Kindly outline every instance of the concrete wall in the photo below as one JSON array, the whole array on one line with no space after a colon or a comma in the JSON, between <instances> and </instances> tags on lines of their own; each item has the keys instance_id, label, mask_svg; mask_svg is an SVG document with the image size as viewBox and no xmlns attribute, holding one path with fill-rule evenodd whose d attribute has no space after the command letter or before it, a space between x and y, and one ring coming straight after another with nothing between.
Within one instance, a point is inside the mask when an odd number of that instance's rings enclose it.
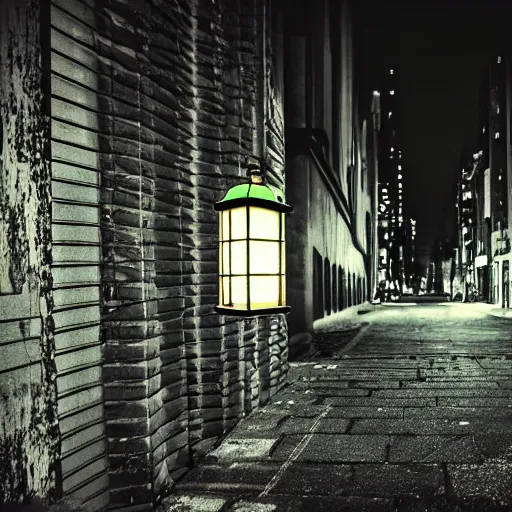
<instances>
[{"instance_id":1,"label":"concrete wall","mask_svg":"<svg viewBox=\"0 0 512 512\"><path fill-rule=\"evenodd\" d=\"M369 112L372 98L359 98L357 79L354 75L352 21L348 2L316 2L312 22L294 12L292 2L288 6L290 19L294 20L286 29L285 105L287 133L286 170L287 192L295 210L288 223L287 241L288 294L292 311L289 318L290 334L297 334L312 330L315 317L331 314L343 307L355 305L366 297L370 276L370 261L372 233L367 236L367 213L373 225L371 177L367 175L373 166L363 172L363 155L370 144L363 136L364 119L360 118L358 111ZM314 251L322 261L319 268L314 268ZM358 109L359 102L367 100L369 105L367 109ZM321 292L313 282L315 277L321 281ZM326 304L328 295L332 296L330 312ZM338 301L341 287L345 296ZM316 29L308 30L311 22Z\"/></svg>"},{"instance_id":2,"label":"concrete wall","mask_svg":"<svg viewBox=\"0 0 512 512\"><path fill-rule=\"evenodd\" d=\"M28 0L21 2L0 2L0 287L0 510L7 502L20 502L34 494L52 497L59 493L59 430L57 422L56 377L51 259L51 235L48 91L45 86L48 35L42 27L47 27L46 18L49 13L45 2Z\"/></svg>"}]
</instances>

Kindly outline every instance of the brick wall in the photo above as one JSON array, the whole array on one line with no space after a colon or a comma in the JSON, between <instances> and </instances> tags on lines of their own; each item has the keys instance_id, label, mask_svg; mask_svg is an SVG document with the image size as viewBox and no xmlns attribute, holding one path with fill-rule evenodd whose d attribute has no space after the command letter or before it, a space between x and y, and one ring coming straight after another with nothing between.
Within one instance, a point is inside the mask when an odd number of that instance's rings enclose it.
<instances>
[{"instance_id":1,"label":"brick wall","mask_svg":"<svg viewBox=\"0 0 512 512\"><path fill-rule=\"evenodd\" d=\"M125 2L112 2L98 14L102 21L96 43L104 74L106 127L103 188L103 214L105 385L105 408L110 459L111 506L151 510L151 502L165 492L187 467L245 414L274 394L288 371L286 324L282 316L242 321L216 314L218 222L212 204L243 177L242 156L255 152L257 116L255 106L259 46L255 36L255 8L252 1L179 1L171 3L135 2L127 8ZM278 77L269 75L268 115L269 149L275 172L269 177L271 185L283 187L282 99L276 86ZM272 52L272 31L270 27L268 51Z\"/></svg>"}]
</instances>

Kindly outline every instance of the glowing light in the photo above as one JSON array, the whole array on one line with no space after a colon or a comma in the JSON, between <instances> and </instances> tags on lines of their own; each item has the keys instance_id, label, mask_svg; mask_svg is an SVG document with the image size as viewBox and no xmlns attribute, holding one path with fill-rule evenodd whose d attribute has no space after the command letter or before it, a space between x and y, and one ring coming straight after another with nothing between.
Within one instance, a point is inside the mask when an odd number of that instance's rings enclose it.
<instances>
[{"instance_id":1,"label":"glowing light","mask_svg":"<svg viewBox=\"0 0 512 512\"><path fill-rule=\"evenodd\" d=\"M390 74L393 75L394 74L394 70L392 69L390 69Z\"/></svg>"},{"instance_id":2,"label":"glowing light","mask_svg":"<svg viewBox=\"0 0 512 512\"><path fill-rule=\"evenodd\" d=\"M398 170L402 170L402 166L400 165L398 165Z\"/></svg>"},{"instance_id":3,"label":"glowing light","mask_svg":"<svg viewBox=\"0 0 512 512\"><path fill-rule=\"evenodd\" d=\"M400 174L398 174L398 178L399 180L402 179L402 175Z\"/></svg>"},{"instance_id":4,"label":"glowing light","mask_svg":"<svg viewBox=\"0 0 512 512\"><path fill-rule=\"evenodd\" d=\"M498 56L497 59L497 63L500 64L501 62L501 56Z\"/></svg>"},{"instance_id":5,"label":"glowing light","mask_svg":"<svg viewBox=\"0 0 512 512\"><path fill-rule=\"evenodd\" d=\"M220 220L219 233L219 305L215 308L218 313L235 316L257 314L269 314L273 312L290 310L286 305L285 284L285 213L291 211L291 207L276 199L271 189L253 180L252 183L235 186L229 190L224 198L215 204L215 208L219 213Z\"/></svg>"},{"instance_id":6,"label":"glowing light","mask_svg":"<svg viewBox=\"0 0 512 512\"><path fill-rule=\"evenodd\" d=\"M496 132L495 135L495 139L498 139L500 135L499 132Z\"/></svg>"},{"instance_id":7,"label":"glowing light","mask_svg":"<svg viewBox=\"0 0 512 512\"><path fill-rule=\"evenodd\" d=\"M394 95L395 93L395 91L394 90L390 90L390 95Z\"/></svg>"}]
</instances>

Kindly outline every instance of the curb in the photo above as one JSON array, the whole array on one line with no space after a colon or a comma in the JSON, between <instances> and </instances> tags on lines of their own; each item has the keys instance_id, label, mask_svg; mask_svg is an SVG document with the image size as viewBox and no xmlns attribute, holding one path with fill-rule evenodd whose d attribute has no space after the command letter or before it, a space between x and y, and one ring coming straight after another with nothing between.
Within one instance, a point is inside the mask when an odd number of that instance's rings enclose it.
<instances>
[{"instance_id":1,"label":"curb","mask_svg":"<svg viewBox=\"0 0 512 512\"><path fill-rule=\"evenodd\" d=\"M488 309L488 314L494 317L501 318L508 320L512 320L512 309L506 308L494 308L489 310Z\"/></svg>"}]
</instances>

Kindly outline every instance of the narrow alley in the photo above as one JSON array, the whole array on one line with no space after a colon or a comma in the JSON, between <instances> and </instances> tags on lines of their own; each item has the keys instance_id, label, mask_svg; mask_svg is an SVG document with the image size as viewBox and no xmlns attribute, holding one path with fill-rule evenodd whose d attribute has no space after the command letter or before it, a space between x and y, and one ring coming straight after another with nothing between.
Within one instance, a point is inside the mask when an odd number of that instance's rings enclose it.
<instances>
[{"instance_id":1,"label":"narrow alley","mask_svg":"<svg viewBox=\"0 0 512 512\"><path fill-rule=\"evenodd\" d=\"M357 511L443 512L512 510L512 181L512 42L507 1L413 0L0 0L0 512L322 512Z\"/></svg>"},{"instance_id":2,"label":"narrow alley","mask_svg":"<svg viewBox=\"0 0 512 512\"><path fill-rule=\"evenodd\" d=\"M337 358L312 362L291 364L288 385L272 398L269 404L242 421L177 487L177 492L162 510L207 512L408 511L511 511L512 505L512 320L493 316L494 309L485 304L446 303L417 305L401 304L378 308L364 316L368 323Z\"/></svg>"}]
</instances>

